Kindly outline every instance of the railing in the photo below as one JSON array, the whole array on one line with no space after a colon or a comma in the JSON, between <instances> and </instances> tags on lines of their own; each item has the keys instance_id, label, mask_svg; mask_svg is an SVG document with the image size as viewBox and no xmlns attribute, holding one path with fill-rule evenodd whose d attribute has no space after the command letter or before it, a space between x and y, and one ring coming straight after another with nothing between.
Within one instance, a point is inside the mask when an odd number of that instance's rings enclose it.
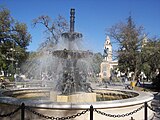
<instances>
[{"instance_id":1,"label":"railing","mask_svg":"<svg viewBox=\"0 0 160 120\"><path fill-rule=\"evenodd\" d=\"M122 114L109 114L107 113L94 108L92 105L91 105L89 109L84 110L78 113L74 114L70 116L61 117L53 116L48 116L38 112L32 109L31 107L25 106L25 104L23 103L16 109L13 111L12 112L0 115L1 118L8 117L9 117L14 114L20 110L21 110L20 120L25 120L25 110L26 110L32 113L33 114L38 116L44 119L45 117L45 119L56 120L67 120L75 118L85 114L88 112L90 112L90 120L93 120L94 113L93 115L94 111L95 112L99 114L107 117L118 118L122 118L127 116L131 116L131 119L129 120L134 120L134 118L130 115L132 115L138 112L144 108L144 120L148 120L148 116L147 112L148 114L147 108L148 108L154 112L160 114L160 109L154 109L145 102L142 106L130 112ZM152 120L153 120L154 117L158 118L160 118L160 117L156 116L156 114L154 113L154 116L153 115Z\"/></svg>"}]
</instances>

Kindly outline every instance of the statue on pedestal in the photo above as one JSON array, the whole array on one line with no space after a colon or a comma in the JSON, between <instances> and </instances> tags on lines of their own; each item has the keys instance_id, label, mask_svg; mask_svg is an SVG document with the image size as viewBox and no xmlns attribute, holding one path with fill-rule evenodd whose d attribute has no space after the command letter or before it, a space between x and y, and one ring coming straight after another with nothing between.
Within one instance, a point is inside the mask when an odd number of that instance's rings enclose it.
<instances>
[{"instance_id":1,"label":"statue on pedestal","mask_svg":"<svg viewBox=\"0 0 160 120\"><path fill-rule=\"evenodd\" d=\"M105 47L104 50L103 56L106 61L107 59L109 50L110 49Z\"/></svg>"}]
</instances>

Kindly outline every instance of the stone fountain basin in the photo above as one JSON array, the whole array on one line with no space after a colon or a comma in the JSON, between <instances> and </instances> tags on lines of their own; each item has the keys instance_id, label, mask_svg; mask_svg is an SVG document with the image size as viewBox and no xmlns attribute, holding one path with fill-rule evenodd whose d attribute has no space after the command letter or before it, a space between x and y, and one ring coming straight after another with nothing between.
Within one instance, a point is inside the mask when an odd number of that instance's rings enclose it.
<instances>
[{"instance_id":1,"label":"stone fountain basin","mask_svg":"<svg viewBox=\"0 0 160 120\"><path fill-rule=\"evenodd\" d=\"M85 109L90 108L90 105L93 105L95 109L96 108L109 108L120 107L137 105L142 103L151 101L153 99L153 95L150 93L144 92L140 92L129 90L120 90L102 89L94 90L94 92L103 94L115 95L119 95L120 93L124 94L128 93L129 97L124 99L116 100L103 101L89 102L56 102L48 100L44 100L42 99L38 100L18 98L12 97L12 94L21 94L30 93L34 95L35 95L38 93L40 94L49 92L49 90L45 88L44 89L30 88L23 88L19 89L15 89L11 91L8 92L8 91L3 92L0 98L0 103L10 104L15 105L20 105L21 103L25 103L25 105L38 108L44 108L63 109ZM83 93L78 93L80 94L85 94ZM133 94L132 98L131 95L131 94ZM86 97L83 99L87 99ZM80 95L82 96L84 95ZM80 97L79 99L81 99Z\"/></svg>"},{"instance_id":2,"label":"stone fountain basin","mask_svg":"<svg viewBox=\"0 0 160 120\"><path fill-rule=\"evenodd\" d=\"M25 103L26 106L30 107L35 111L47 116L62 117L70 116L75 115L78 113L80 113L84 110L89 109L92 104L93 108L108 114L115 115L120 115L133 112L144 105L144 102L147 102L149 106L153 97L154 96L150 93L133 91L129 90L119 90L103 89L99 89L94 91L104 93L109 92L109 93L113 92L114 94L118 92L123 91L122 93L126 93L133 94L136 96L125 99L117 100L106 101L88 102L54 102L46 100L41 100L21 99L7 96L3 96L5 92L1 93L0 102L1 106L0 107L4 109L6 113L8 113L16 109L21 103ZM132 116L135 120L144 120L144 108L143 108L139 111L138 111L131 115L119 118L118 117L118 120L130 120ZM93 119L96 120L117 120L117 119L117 118L112 117L108 117L97 113L94 111ZM26 119L43 120L43 118L25 110L26 114ZM90 118L90 112L88 112L84 114L73 119L76 120L89 120ZM23 88L19 90L26 92L30 90L37 91L38 93L40 89L36 89ZM148 118L152 118L153 117L153 113L154 112L149 109L148 110ZM14 116L14 120L18 120L19 118L20 113L19 113ZM44 89L41 89L44 92L48 92L48 89L47 91L45 87ZM20 91L17 89L15 89L11 90L16 92Z\"/></svg>"}]
</instances>

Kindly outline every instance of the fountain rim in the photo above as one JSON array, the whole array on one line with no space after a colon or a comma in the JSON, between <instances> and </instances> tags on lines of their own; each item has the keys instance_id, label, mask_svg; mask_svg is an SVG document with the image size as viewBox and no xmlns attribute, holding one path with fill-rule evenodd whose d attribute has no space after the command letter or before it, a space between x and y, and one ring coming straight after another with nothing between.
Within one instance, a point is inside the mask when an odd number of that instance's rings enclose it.
<instances>
[{"instance_id":1,"label":"fountain rim","mask_svg":"<svg viewBox=\"0 0 160 120\"><path fill-rule=\"evenodd\" d=\"M38 101L28 100L21 99L5 96L1 96L0 99L0 103L5 104L18 106L22 104L20 103L25 103L26 106L37 108L44 109L65 109L63 110L72 109L89 109L91 105L95 108L101 109L112 108L126 107L131 106L142 104L146 102L150 102L154 97L153 94L146 92L139 92L131 90L112 89L105 88L102 89L105 90L115 90L129 92L133 92L138 94L138 96L131 98L124 99L120 100L104 101L92 102L80 102L82 103L74 102L55 102L41 101L42 100ZM13 89L16 90L32 90L30 89L24 88L26 89ZM4 91L0 93L1 95ZM35 88L34 90L36 90Z\"/></svg>"}]
</instances>

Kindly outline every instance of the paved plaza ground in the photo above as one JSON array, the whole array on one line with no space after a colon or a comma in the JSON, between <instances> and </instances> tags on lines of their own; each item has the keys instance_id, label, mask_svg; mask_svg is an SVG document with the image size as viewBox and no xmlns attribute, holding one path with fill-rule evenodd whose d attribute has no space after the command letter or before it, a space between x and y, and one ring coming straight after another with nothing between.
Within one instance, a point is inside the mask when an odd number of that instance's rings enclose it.
<instances>
[{"instance_id":1,"label":"paved plaza ground","mask_svg":"<svg viewBox=\"0 0 160 120\"><path fill-rule=\"evenodd\" d=\"M160 120L160 92L158 93L153 93L154 95L154 99L152 101L152 106L156 111L157 109L157 113L155 113L155 116L153 120Z\"/></svg>"}]
</instances>

